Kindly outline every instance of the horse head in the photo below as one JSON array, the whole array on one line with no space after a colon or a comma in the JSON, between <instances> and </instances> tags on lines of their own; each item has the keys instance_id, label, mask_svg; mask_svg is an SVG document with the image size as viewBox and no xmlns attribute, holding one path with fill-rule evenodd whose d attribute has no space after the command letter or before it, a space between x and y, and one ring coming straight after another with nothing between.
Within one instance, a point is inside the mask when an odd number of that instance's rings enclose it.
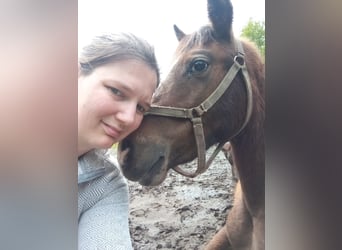
<instances>
[{"instance_id":1,"label":"horse head","mask_svg":"<svg viewBox=\"0 0 342 250\"><path fill-rule=\"evenodd\" d=\"M190 109L201 105L218 87L236 60L237 53L237 44L232 31L233 9L230 1L216 0L208 0L208 13L210 24L202 27L197 31L191 34L186 34L175 25L174 30L179 43L174 56L174 61L171 70L154 94L152 104L157 106L168 107L176 107L180 109ZM137 181L143 185L159 185L166 177L168 170L195 159L198 154L198 144L194 135L194 126L190 119L183 119L178 117L146 115L139 129L126 138L119 144L118 159L124 175L130 180ZM239 133L246 119L247 114L248 94L242 72L237 72L231 81L229 88L222 93L220 98L210 108L201 114L201 123L205 150L216 143L223 143L231 139ZM258 65L254 48L244 43L244 51L247 65L253 65L247 69L252 82L251 91L255 92L258 88L254 83L259 81L258 76L262 65Z\"/></svg>"}]
</instances>

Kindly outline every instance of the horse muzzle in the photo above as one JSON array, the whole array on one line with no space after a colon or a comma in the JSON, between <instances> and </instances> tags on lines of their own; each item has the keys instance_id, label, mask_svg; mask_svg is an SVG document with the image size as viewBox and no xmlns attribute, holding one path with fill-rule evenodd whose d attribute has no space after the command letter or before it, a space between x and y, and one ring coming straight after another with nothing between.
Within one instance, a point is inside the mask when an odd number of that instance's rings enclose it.
<instances>
[{"instance_id":1,"label":"horse muzzle","mask_svg":"<svg viewBox=\"0 0 342 250\"><path fill-rule=\"evenodd\" d=\"M123 175L128 179L132 181L138 181L141 185L148 186L154 186L158 185L164 181L166 177L168 170L167 154L166 147L162 145L152 144L145 145L144 143L137 143L131 144L129 137L119 143L118 152L118 161L120 165Z\"/></svg>"}]
</instances>

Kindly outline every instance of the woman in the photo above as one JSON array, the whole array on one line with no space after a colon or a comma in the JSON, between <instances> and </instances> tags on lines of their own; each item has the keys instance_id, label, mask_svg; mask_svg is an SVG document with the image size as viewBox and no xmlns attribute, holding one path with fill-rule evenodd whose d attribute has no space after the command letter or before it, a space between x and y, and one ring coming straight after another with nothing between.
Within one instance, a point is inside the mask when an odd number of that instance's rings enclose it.
<instances>
[{"instance_id":1,"label":"woman","mask_svg":"<svg viewBox=\"0 0 342 250\"><path fill-rule=\"evenodd\" d=\"M79 58L78 97L78 190L79 249L132 249L128 223L128 185L117 167L110 161L105 153L105 149L109 148L115 143L121 140L138 128L143 118L144 112L149 109L152 95L159 82L159 72L153 48L145 41L131 34L112 34L96 37L89 46L85 46Z\"/></svg>"}]
</instances>

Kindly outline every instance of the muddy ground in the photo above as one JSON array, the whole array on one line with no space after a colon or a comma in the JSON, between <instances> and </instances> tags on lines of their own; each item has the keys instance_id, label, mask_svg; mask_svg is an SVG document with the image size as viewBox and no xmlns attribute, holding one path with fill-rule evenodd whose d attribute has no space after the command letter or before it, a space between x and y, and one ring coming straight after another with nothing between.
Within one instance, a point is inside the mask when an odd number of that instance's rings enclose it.
<instances>
[{"instance_id":1,"label":"muddy ground","mask_svg":"<svg viewBox=\"0 0 342 250\"><path fill-rule=\"evenodd\" d=\"M224 225L227 213L232 206L233 196L235 183L232 178L231 171L231 167L221 151L208 170L201 175L193 179L181 176L172 170L169 171L168 176L162 184L156 187L145 187L137 183L129 181L130 195L130 227L134 250L169 249L187 249L192 250L203 249L205 243L209 241L216 232ZM197 162L194 161L183 166L195 169Z\"/></svg>"}]
</instances>

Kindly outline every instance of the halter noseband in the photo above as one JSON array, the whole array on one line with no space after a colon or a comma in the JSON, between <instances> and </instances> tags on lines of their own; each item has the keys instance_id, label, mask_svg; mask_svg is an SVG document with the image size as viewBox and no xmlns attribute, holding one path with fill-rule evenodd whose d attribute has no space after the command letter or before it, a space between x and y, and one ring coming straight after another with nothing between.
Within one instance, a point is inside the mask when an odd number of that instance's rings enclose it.
<instances>
[{"instance_id":1,"label":"halter noseband","mask_svg":"<svg viewBox=\"0 0 342 250\"><path fill-rule=\"evenodd\" d=\"M252 91L248 73L245 63L243 46L240 41L236 40L237 46L237 54L234 58L234 62L225 76L213 93L208 97L198 106L191 108L183 108L162 106L152 105L150 109L145 115L153 115L170 117L190 119L193 124L194 133L196 142L198 157L198 163L197 170L191 174L178 166L173 168L175 171L185 176L193 178L206 171L223 146L225 142L220 142L207 162L206 161L206 147L203 129L202 119L202 115L206 112L216 103L229 87L240 70L241 70L243 75L247 93L247 107L246 116L244 122L238 131L229 138L232 138L241 132L241 131L246 125L250 118L252 110Z\"/></svg>"}]
</instances>

